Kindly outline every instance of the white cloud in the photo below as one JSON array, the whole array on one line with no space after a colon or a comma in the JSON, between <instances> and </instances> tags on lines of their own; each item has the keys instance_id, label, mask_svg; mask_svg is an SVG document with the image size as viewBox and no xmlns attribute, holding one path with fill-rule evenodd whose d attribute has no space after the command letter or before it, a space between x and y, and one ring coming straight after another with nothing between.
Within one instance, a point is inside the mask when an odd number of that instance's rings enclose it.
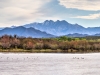
<instances>
[{"instance_id":1,"label":"white cloud","mask_svg":"<svg viewBox=\"0 0 100 75\"><path fill-rule=\"evenodd\" d=\"M73 8L83 10L88 10L95 11L100 10L100 0L59 0L60 4L61 5L65 6L67 8Z\"/></svg>"},{"instance_id":2,"label":"white cloud","mask_svg":"<svg viewBox=\"0 0 100 75\"><path fill-rule=\"evenodd\" d=\"M31 22L36 21L36 19L41 18L39 17L43 16L43 14L39 12L38 12L41 7L46 3L50 1L51 0L0 0L0 26L2 27L14 25L19 25Z\"/></svg>"},{"instance_id":3,"label":"white cloud","mask_svg":"<svg viewBox=\"0 0 100 75\"><path fill-rule=\"evenodd\" d=\"M73 17L71 18L75 18L88 19L96 19L100 18L100 13L96 14L92 14L85 16L79 16Z\"/></svg>"}]
</instances>

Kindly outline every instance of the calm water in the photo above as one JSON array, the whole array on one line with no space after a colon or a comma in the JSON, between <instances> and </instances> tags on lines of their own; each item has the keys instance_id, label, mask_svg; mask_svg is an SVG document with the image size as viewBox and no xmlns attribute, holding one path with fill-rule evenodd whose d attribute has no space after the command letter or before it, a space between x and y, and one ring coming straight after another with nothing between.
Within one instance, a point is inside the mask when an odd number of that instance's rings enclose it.
<instances>
[{"instance_id":1,"label":"calm water","mask_svg":"<svg viewBox=\"0 0 100 75\"><path fill-rule=\"evenodd\" d=\"M2 54L1 52L0 57L0 75L100 75L100 55L99 53L91 54L57 54L53 53L49 54L50 53L43 54L45 53L40 54L42 53L28 54L17 54L17 53L15 54L11 53L7 54Z\"/></svg>"}]
</instances>

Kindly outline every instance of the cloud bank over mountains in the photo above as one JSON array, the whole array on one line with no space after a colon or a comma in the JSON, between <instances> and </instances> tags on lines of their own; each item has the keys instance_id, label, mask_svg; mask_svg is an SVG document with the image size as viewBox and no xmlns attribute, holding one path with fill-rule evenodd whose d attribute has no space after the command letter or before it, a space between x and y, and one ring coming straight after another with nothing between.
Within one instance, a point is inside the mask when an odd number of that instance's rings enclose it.
<instances>
[{"instance_id":1,"label":"cloud bank over mountains","mask_svg":"<svg viewBox=\"0 0 100 75\"><path fill-rule=\"evenodd\" d=\"M85 16L79 16L73 17L71 18L75 18L88 19L96 19L100 18L100 13L96 13L98 14L92 14Z\"/></svg>"},{"instance_id":2,"label":"cloud bank over mountains","mask_svg":"<svg viewBox=\"0 0 100 75\"><path fill-rule=\"evenodd\" d=\"M6 25L7 22L8 25L12 24L10 25L15 24L19 24L28 23L34 21L40 17L41 16L43 16L43 14L37 11L44 5L44 4L50 1L51 0L43 0L45 1L39 0L0 0L0 15L1 17L0 18L1 22L0 20L1 25L4 24L2 25Z\"/></svg>"},{"instance_id":3,"label":"cloud bank over mountains","mask_svg":"<svg viewBox=\"0 0 100 75\"><path fill-rule=\"evenodd\" d=\"M92 24L93 28L95 23L96 26L100 26L100 1L98 0L0 0L0 27L9 27L13 25L19 26L22 25L34 22L43 22L45 20L65 20L69 22L75 24L73 23L77 23L81 25L86 27L90 27Z\"/></svg>"},{"instance_id":4,"label":"cloud bank over mountains","mask_svg":"<svg viewBox=\"0 0 100 75\"><path fill-rule=\"evenodd\" d=\"M100 1L98 0L58 0L60 1L60 5L62 5L67 8L71 8L76 9L88 11L99 11L100 9ZM88 19L96 19L100 18L100 13L94 13L96 14L92 14L81 16L77 16L71 18L75 18Z\"/></svg>"},{"instance_id":5,"label":"cloud bank over mountains","mask_svg":"<svg viewBox=\"0 0 100 75\"><path fill-rule=\"evenodd\" d=\"M88 10L89 12L89 10L93 11L97 11L100 10L100 1L98 0L59 0L61 5L65 6L67 8L73 8L83 10Z\"/></svg>"}]
</instances>

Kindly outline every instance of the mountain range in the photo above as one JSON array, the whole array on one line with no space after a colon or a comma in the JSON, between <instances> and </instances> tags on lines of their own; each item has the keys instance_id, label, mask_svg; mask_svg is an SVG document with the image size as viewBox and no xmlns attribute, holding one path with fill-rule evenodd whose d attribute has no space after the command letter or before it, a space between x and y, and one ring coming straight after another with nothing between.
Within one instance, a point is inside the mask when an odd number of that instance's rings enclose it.
<instances>
[{"instance_id":1,"label":"mountain range","mask_svg":"<svg viewBox=\"0 0 100 75\"><path fill-rule=\"evenodd\" d=\"M38 23L34 22L36 23L32 23L24 25L23 26L27 28L28 28L32 27L41 31L44 31L50 34L52 34L58 36L64 35L77 33L82 34L94 35L95 34L100 33L100 27L90 27L86 28L82 26L81 25L68 23L68 22L64 20L60 21L59 20L55 21L49 20L47 20L42 23Z\"/></svg>"},{"instance_id":2,"label":"mountain range","mask_svg":"<svg viewBox=\"0 0 100 75\"><path fill-rule=\"evenodd\" d=\"M95 35L95 34L99 36L100 32L100 27L90 27L86 28L78 24L74 24L68 23L68 22L64 20L60 21L60 20L55 21L51 20L45 20L44 22L40 23L36 22L28 24L26 24L21 26L15 27L17 26L13 26L9 28L0 28L0 35L8 34L9 35L13 35L15 34L19 36L32 37L38 38L45 37L49 37L60 36L64 35L71 36L82 36Z\"/></svg>"},{"instance_id":3,"label":"mountain range","mask_svg":"<svg viewBox=\"0 0 100 75\"><path fill-rule=\"evenodd\" d=\"M16 35L22 37L29 37L38 38L42 38L55 37L53 35L49 34L48 34L45 32L43 32L39 30L37 30L31 27L30 28L26 28L22 26L18 26L20 27L10 28L5 28L1 30L0 29L0 34L1 36L6 34L9 35Z\"/></svg>"}]
</instances>

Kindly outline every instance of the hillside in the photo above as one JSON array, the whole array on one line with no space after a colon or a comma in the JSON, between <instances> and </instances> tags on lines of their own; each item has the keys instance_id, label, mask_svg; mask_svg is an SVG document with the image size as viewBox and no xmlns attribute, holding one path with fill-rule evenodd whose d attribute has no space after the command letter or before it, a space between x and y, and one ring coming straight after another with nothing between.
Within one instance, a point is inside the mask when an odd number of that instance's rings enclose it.
<instances>
[{"instance_id":1,"label":"hillside","mask_svg":"<svg viewBox=\"0 0 100 75\"><path fill-rule=\"evenodd\" d=\"M27 28L20 26L19 27L11 28L5 28L1 30L0 29L0 34L1 36L6 34L9 35L15 35L16 34L18 36L31 37L36 38L40 38L45 37L45 38L49 37L53 37L53 35L49 34L45 33L47 32L42 32L39 30L37 30L31 27L32 28Z\"/></svg>"}]
</instances>

